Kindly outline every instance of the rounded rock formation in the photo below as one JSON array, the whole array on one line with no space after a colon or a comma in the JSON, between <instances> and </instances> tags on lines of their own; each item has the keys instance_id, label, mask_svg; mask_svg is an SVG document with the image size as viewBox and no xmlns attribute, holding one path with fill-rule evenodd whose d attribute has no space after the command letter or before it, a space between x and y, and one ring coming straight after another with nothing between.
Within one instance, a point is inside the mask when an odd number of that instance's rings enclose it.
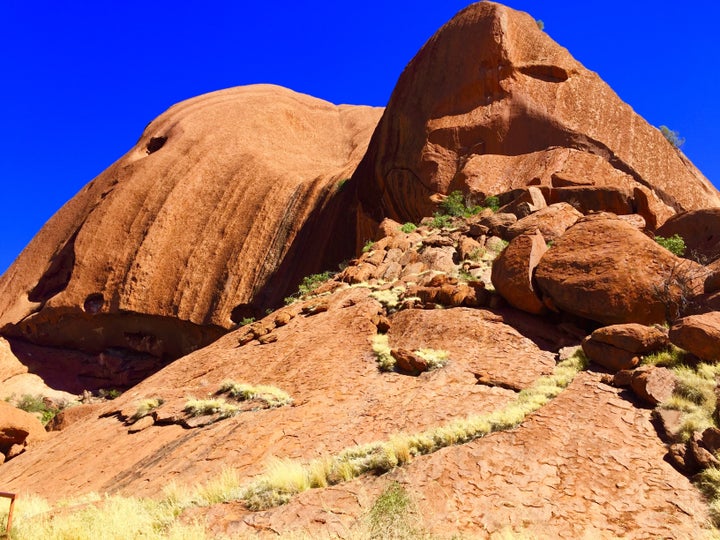
<instances>
[{"instance_id":1,"label":"rounded rock formation","mask_svg":"<svg viewBox=\"0 0 720 540\"><path fill-rule=\"evenodd\" d=\"M173 359L212 341L246 317L257 316L292 292L303 276L331 267L353 254L355 234L351 190L344 186L363 154L382 109L336 105L275 86L257 85L217 91L179 103L150 123L134 148L79 192L42 229L0 280L0 325L3 334L45 345L74 348L96 353L110 347L127 349Z\"/></svg>"},{"instance_id":2,"label":"rounded rock formation","mask_svg":"<svg viewBox=\"0 0 720 540\"><path fill-rule=\"evenodd\" d=\"M676 211L720 205L720 196L707 179L655 128L642 119L593 72L587 70L537 26L536 21L529 15L492 2L478 2L461 11L427 42L403 72L354 178L358 180L361 209L358 220L363 237L369 238L384 216L401 222L415 220L432 212L436 193L446 194L459 189L479 199L530 185L558 187L577 185L605 187L636 194L643 200L626 199L627 211L634 203L643 206L643 216L655 226Z\"/></svg>"}]
</instances>

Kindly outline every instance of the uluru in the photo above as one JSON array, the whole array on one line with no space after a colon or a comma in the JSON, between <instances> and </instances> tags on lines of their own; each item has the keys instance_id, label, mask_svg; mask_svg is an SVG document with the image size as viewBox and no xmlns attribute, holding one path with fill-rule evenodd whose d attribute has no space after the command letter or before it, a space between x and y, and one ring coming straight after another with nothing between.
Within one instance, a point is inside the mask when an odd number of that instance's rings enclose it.
<instances>
[{"instance_id":1,"label":"uluru","mask_svg":"<svg viewBox=\"0 0 720 540\"><path fill-rule=\"evenodd\" d=\"M531 15L494 2L470 4L434 33L402 71L386 107L336 104L273 84L254 84L213 91L179 102L148 124L136 144L59 209L0 278L0 448L0 497L13 499L13 521L0 505L0 525L15 538L708 538L720 535L720 364L720 193L667 135L643 119L602 80L551 38Z\"/></svg>"}]
</instances>

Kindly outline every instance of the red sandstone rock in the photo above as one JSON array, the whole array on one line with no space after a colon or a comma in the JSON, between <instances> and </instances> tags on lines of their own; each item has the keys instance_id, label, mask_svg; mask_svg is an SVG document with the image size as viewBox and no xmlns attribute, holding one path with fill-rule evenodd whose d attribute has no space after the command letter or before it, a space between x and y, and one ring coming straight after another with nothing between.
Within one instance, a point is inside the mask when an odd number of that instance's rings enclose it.
<instances>
[{"instance_id":1,"label":"red sandstone rock","mask_svg":"<svg viewBox=\"0 0 720 540\"><path fill-rule=\"evenodd\" d=\"M428 366L427 361L415 354L411 351L406 349L392 349L391 352L392 357L396 360L396 366L399 371L412 375L418 375L428 370Z\"/></svg>"},{"instance_id":2,"label":"red sandstone rock","mask_svg":"<svg viewBox=\"0 0 720 540\"><path fill-rule=\"evenodd\" d=\"M585 184L629 190L646 186L676 210L720 206L720 196L707 179L679 152L666 141L659 130L641 119L594 73L584 68L537 26L533 17L491 2L480 2L467 7L435 34L408 65L401 76L364 157L353 178L358 181L360 202L360 231L374 229L384 216L402 222L430 214L434 210L433 196L458 189L477 196L497 194L531 185L551 185L551 177L557 173Z\"/></svg>"},{"instance_id":3,"label":"red sandstone rock","mask_svg":"<svg viewBox=\"0 0 720 540\"><path fill-rule=\"evenodd\" d=\"M24 447L38 443L48 437L47 433L41 423L34 415L14 407L8 403L0 400L0 452L8 456L8 453L13 446L17 446ZM13 457L18 453L16 448Z\"/></svg>"},{"instance_id":4,"label":"red sandstone rock","mask_svg":"<svg viewBox=\"0 0 720 540\"><path fill-rule=\"evenodd\" d=\"M667 400L672 396L676 383L676 377L670 370L661 367L647 366L643 366L634 370L630 385L635 394L644 402L653 407Z\"/></svg>"},{"instance_id":5,"label":"red sandstone rock","mask_svg":"<svg viewBox=\"0 0 720 540\"><path fill-rule=\"evenodd\" d=\"M699 258L703 262L712 261L720 257L720 208L702 208L679 214L671 218L661 227L656 230L656 236L669 237L678 234L684 239L686 247L685 257Z\"/></svg>"},{"instance_id":6,"label":"red sandstone rock","mask_svg":"<svg viewBox=\"0 0 720 540\"><path fill-rule=\"evenodd\" d=\"M687 316L677 321L670 329L669 338L673 344L694 354L700 358L709 361L716 362L720 360L720 312L714 311L703 314Z\"/></svg>"},{"instance_id":7,"label":"red sandstone rock","mask_svg":"<svg viewBox=\"0 0 720 540\"><path fill-rule=\"evenodd\" d=\"M582 343L583 350L589 359L613 372L634 369L639 363L639 359L636 354L613 346L605 343L599 342L588 336Z\"/></svg>"},{"instance_id":8,"label":"red sandstone rock","mask_svg":"<svg viewBox=\"0 0 720 540\"><path fill-rule=\"evenodd\" d=\"M540 189L536 187L532 186L526 189L521 191L520 195L515 198L509 203L502 207L499 212L511 213L515 214L518 218L523 218L530 214L547 207L547 203Z\"/></svg>"},{"instance_id":9,"label":"red sandstone rock","mask_svg":"<svg viewBox=\"0 0 720 540\"><path fill-rule=\"evenodd\" d=\"M569 229L545 254L537 267L535 275L539 290L558 309L606 324L615 324L632 322L646 324L661 322L676 314L681 292L671 278L674 272L683 267L684 261L676 257L630 225L610 215L601 215L591 218L585 218Z\"/></svg>"},{"instance_id":10,"label":"red sandstone rock","mask_svg":"<svg viewBox=\"0 0 720 540\"><path fill-rule=\"evenodd\" d=\"M583 215L570 205L566 203L557 203L549 206L520 220L508 228L507 235L511 239L521 234L531 234L539 231L548 241L558 238Z\"/></svg>"},{"instance_id":11,"label":"red sandstone rock","mask_svg":"<svg viewBox=\"0 0 720 540\"><path fill-rule=\"evenodd\" d=\"M645 354L659 350L668 346L669 342L667 336L667 332L657 327L631 323L607 326L597 329L591 334L594 340L612 345L618 348L632 352Z\"/></svg>"},{"instance_id":12,"label":"red sandstone rock","mask_svg":"<svg viewBox=\"0 0 720 540\"><path fill-rule=\"evenodd\" d=\"M303 276L331 267L354 253L354 218L349 211L354 191L344 184L361 158L382 109L366 107L338 106L276 86L258 85L217 91L179 103L149 124L136 146L77 194L47 223L0 281L0 324L5 335L14 334L32 342L98 352L109 346L128 348L175 358L216 339L244 317L261 315L267 307L281 304Z\"/></svg>"},{"instance_id":13,"label":"red sandstone rock","mask_svg":"<svg viewBox=\"0 0 720 540\"><path fill-rule=\"evenodd\" d=\"M533 235L521 235L514 238L493 263L492 272L492 282L497 292L513 306L529 313L539 314L545 312L545 307L535 291L533 283L533 272L539 261L548 248L541 234L537 233Z\"/></svg>"},{"instance_id":14,"label":"red sandstone rock","mask_svg":"<svg viewBox=\"0 0 720 540\"><path fill-rule=\"evenodd\" d=\"M633 213L633 203L632 190L628 188L609 186L575 186L571 187L554 188L550 190L549 201L552 204L563 202L568 203L582 213L586 214L592 211L600 211L611 212L619 215Z\"/></svg>"},{"instance_id":15,"label":"red sandstone rock","mask_svg":"<svg viewBox=\"0 0 720 540\"><path fill-rule=\"evenodd\" d=\"M47 424L47 431L61 431L69 427L79 421L97 414L102 407L102 403L91 403L68 407L62 410Z\"/></svg>"}]
</instances>

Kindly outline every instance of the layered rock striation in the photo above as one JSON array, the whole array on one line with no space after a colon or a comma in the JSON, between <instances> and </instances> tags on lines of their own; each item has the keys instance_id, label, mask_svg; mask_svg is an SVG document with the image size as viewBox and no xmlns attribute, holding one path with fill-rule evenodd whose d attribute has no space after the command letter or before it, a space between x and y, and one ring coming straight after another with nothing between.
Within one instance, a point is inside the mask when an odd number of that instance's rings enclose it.
<instances>
[{"instance_id":1,"label":"layered rock striation","mask_svg":"<svg viewBox=\"0 0 720 540\"><path fill-rule=\"evenodd\" d=\"M0 280L0 326L2 334L39 344L98 353L110 348L120 348L164 358L175 358L213 341L245 317L255 316L282 301L304 276L350 256L354 238L351 194L342 187L362 156L381 110L369 107L338 106L276 86L258 85L219 91L177 104L148 125L135 147L78 193L47 223Z\"/></svg>"}]
</instances>

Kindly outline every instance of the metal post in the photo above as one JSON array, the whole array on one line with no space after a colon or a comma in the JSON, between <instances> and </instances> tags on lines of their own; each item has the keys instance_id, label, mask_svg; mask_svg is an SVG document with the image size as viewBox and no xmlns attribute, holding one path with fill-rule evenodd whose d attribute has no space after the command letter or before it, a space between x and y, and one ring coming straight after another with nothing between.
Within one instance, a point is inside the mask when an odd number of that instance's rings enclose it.
<instances>
[{"instance_id":1,"label":"metal post","mask_svg":"<svg viewBox=\"0 0 720 540\"><path fill-rule=\"evenodd\" d=\"M11 529L12 523L12 518L16 494L12 493L4 492L0 492L0 497L10 499L10 504L8 514L5 537L10 538Z\"/></svg>"}]
</instances>

